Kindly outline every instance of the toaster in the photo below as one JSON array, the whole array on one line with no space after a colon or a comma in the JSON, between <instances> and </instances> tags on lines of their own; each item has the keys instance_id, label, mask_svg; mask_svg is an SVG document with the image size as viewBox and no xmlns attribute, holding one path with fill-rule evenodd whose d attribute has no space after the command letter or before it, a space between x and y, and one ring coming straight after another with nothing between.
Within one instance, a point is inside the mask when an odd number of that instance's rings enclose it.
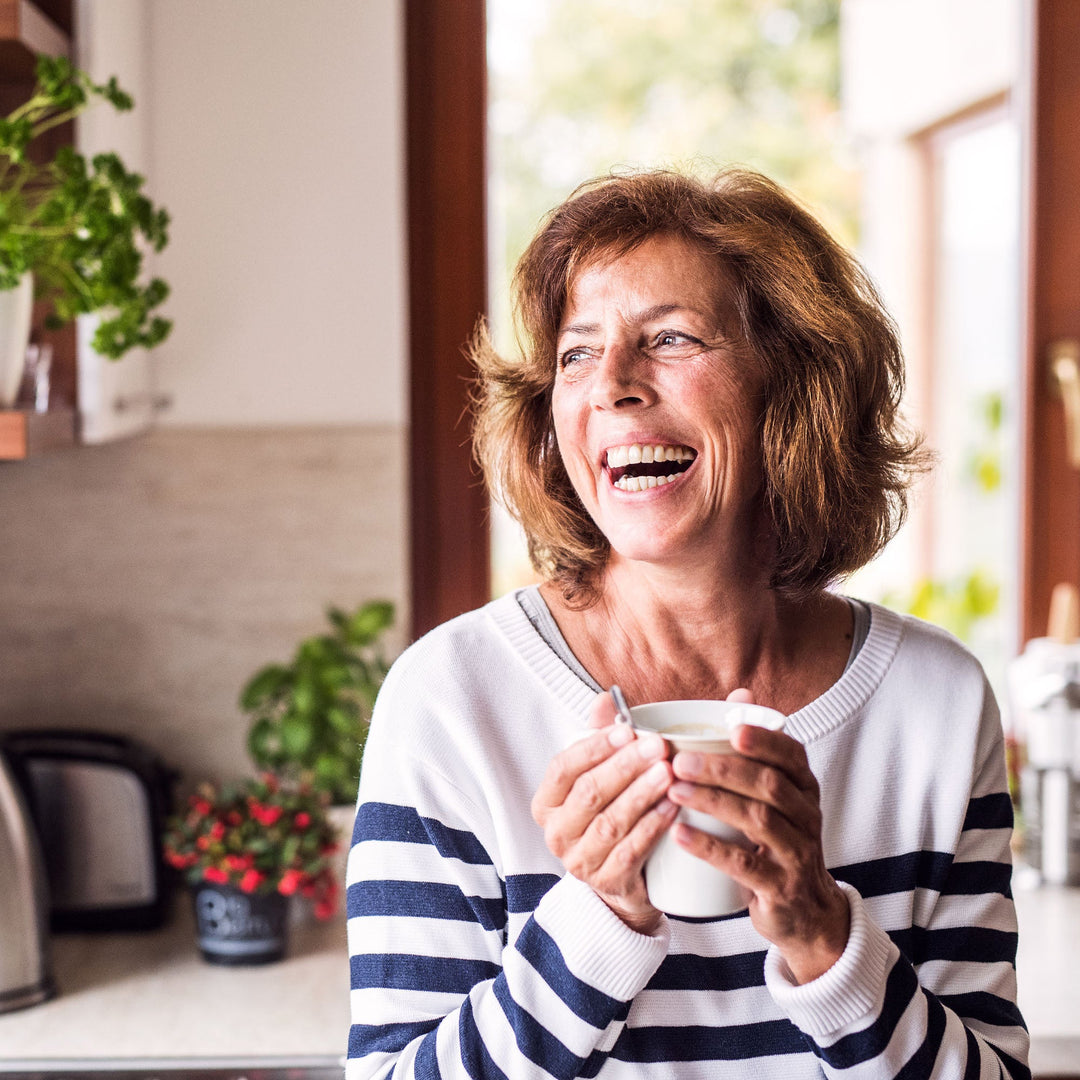
<instances>
[{"instance_id":1,"label":"toaster","mask_svg":"<svg viewBox=\"0 0 1080 1080\"><path fill-rule=\"evenodd\" d=\"M41 730L5 733L0 739L0 745L22 790L39 840L48 884L50 928L59 932L157 928L163 924L168 911L170 877L163 866L161 847L165 819L171 808L171 789L176 776L151 751L126 737L85 731Z\"/></svg>"}]
</instances>

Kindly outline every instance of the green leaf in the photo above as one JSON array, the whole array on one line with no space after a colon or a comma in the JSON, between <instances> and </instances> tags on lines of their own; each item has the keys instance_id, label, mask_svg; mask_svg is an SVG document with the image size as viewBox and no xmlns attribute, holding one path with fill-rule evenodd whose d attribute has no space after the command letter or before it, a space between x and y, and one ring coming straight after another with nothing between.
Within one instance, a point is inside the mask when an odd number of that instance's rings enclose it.
<instances>
[{"instance_id":1,"label":"green leaf","mask_svg":"<svg viewBox=\"0 0 1080 1080\"><path fill-rule=\"evenodd\" d=\"M257 672L243 689L240 700L240 707L246 711L251 711L261 707L278 696L290 684L292 677L289 671L280 664L271 664Z\"/></svg>"},{"instance_id":2,"label":"green leaf","mask_svg":"<svg viewBox=\"0 0 1080 1080\"><path fill-rule=\"evenodd\" d=\"M247 748L250 755L259 767L273 769L281 763L281 738L277 726L267 718L261 718L251 727L248 737Z\"/></svg>"},{"instance_id":3,"label":"green leaf","mask_svg":"<svg viewBox=\"0 0 1080 1080\"><path fill-rule=\"evenodd\" d=\"M280 722L280 730L283 754L295 761L301 762L305 760L312 743L312 729L310 724L304 717L288 713Z\"/></svg>"},{"instance_id":4,"label":"green leaf","mask_svg":"<svg viewBox=\"0 0 1080 1080\"><path fill-rule=\"evenodd\" d=\"M360 645L367 645L392 624L394 616L394 605L387 601L371 601L362 606L349 620L348 637L351 642Z\"/></svg>"}]
</instances>

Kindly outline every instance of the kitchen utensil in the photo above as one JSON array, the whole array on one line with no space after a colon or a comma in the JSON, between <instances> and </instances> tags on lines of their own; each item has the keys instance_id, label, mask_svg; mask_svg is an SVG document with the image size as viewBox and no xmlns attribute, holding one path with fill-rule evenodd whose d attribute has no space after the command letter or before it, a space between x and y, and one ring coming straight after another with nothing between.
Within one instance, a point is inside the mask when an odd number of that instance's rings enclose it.
<instances>
[{"instance_id":1,"label":"kitchen utensil","mask_svg":"<svg viewBox=\"0 0 1080 1080\"><path fill-rule=\"evenodd\" d=\"M614 684L610 687L610 692L616 706L617 710L616 722L624 724L633 727L633 723L631 713L621 689L618 685Z\"/></svg>"},{"instance_id":2,"label":"kitchen utensil","mask_svg":"<svg viewBox=\"0 0 1080 1080\"><path fill-rule=\"evenodd\" d=\"M148 750L130 739L94 732L51 730L8 733L2 741L40 837L51 900L51 925L54 930L150 929L163 924L168 908L167 878L162 864L161 841L174 775Z\"/></svg>"},{"instance_id":3,"label":"kitchen utensil","mask_svg":"<svg viewBox=\"0 0 1080 1080\"><path fill-rule=\"evenodd\" d=\"M38 843L25 802L2 752L0 752L0 1013L36 1004L53 996L55 991L50 964L48 930L48 899Z\"/></svg>"}]
</instances>

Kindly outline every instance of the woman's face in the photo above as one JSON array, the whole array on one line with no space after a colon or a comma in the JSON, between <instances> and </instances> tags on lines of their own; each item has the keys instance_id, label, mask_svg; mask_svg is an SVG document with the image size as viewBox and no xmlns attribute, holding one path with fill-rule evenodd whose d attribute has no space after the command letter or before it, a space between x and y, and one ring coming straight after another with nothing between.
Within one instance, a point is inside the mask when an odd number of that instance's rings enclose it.
<instances>
[{"instance_id":1,"label":"woman's face","mask_svg":"<svg viewBox=\"0 0 1080 1080\"><path fill-rule=\"evenodd\" d=\"M653 563L687 565L699 558L719 567L725 553L741 565L756 537L761 484L759 442L760 376L748 350L730 337L735 322L726 283L715 261L695 244L668 234L652 237L624 256L587 263L574 279L556 340L557 369L551 404L557 441L567 472L582 502L619 557Z\"/></svg>"}]
</instances>

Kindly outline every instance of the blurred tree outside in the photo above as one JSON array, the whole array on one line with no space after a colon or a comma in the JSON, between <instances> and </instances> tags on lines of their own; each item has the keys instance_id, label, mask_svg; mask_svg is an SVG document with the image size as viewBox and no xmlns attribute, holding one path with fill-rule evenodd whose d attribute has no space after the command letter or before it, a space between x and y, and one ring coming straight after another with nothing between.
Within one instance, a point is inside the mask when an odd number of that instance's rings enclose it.
<instances>
[{"instance_id":1,"label":"blurred tree outside","mask_svg":"<svg viewBox=\"0 0 1080 1080\"><path fill-rule=\"evenodd\" d=\"M707 176L726 164L749 164L789 187L849 245L857 240L859 176L844 140L840 112L839 0L533 0L524 13L517 0L493 0L489 3L491 283L493 333L501 344L511 340L508 289L513 266L544 216L585 179L623 168L672 167Z\"/></svg>"}]
</instances>

